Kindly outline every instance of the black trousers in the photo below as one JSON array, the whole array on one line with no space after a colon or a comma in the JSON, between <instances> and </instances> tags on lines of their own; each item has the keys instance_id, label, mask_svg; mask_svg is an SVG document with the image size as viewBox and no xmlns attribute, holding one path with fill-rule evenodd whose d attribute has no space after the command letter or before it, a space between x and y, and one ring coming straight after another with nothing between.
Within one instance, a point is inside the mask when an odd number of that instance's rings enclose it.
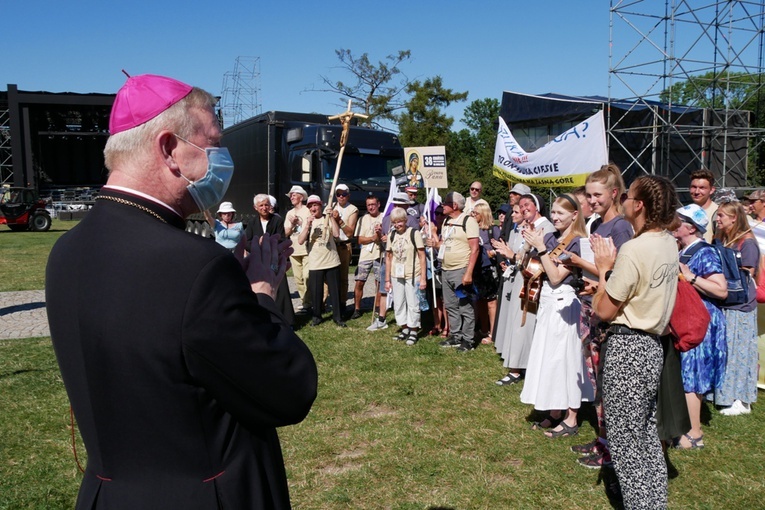
<instances>
[{"instance_id":1,"label":"black trousers","mask_svg":"<svg viewBox=\"0 0 765 510\"><path fill-rule=\"evenodd\" d=\"M314 317L321 317L321 309L323 301L323 287L325 280L328 288L330 302L332 307L333 319L337 322L342 321L342 313L340 295L339 291L340 287L340 277L339 266L327 269L313 270L309 270L309 291L311 298Z\"/></svg>"}]
</instances>

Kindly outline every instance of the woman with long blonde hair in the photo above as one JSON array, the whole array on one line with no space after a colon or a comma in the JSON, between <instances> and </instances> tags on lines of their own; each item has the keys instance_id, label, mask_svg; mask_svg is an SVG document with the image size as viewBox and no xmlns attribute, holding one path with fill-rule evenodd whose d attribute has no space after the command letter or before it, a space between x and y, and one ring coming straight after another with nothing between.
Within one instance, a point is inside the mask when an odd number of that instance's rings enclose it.
<instances>
[{"instance_id":1,"label":"woman with long blonde hair","mask_svg":"<svg viewBox=\"0 0 765 510\"><path fill-rule=\"evenodd\" d=\"M499 287L499 277L496 262L496 254L490 240L499 238L499 228L494 223L490 206L483 201L479 201L474 207L471 213L479 225L479 234L480 254L474 270L473 279L477 290L478 300L476 304L476 312L482 338L481 343L485 345L492 344L491 340L496 312L497 294Z\"/></svg>"},{"instance_id":2,"label":"woman with long blonde hair","mask_svg":"<svg viewBox=\"0 0 765 510\"><path fill-rule=\"evenodd\" d=\"M740 251L742 268L750 274L748 300L745 304L722 307L726 322L727 362L721 385L715 389L715 405L726 407L720 411L722 415L730 416L751 413L751 404L757 400L757 371L758 361L756 283L759 272L760 260L759 246L749 226L745 210L739 202L732 201L720 204L716 218L717 231L716 236L726 247Z\"/></svg>"},{"instance_id":3,"label":"woman with long blonde hair","mask_svg":"<svg viewBox=\"0 0 765 510\"><path fill-rule=\"evenodd\" d=\"M587 236L584 220L578 201L572 195L563 194L554 201L551 208L551 219L556 231L547 235L540 230L526 230L523 235L530 247L536 249L545 273L537 314L537 323L533 333L524 386L519 399L524 403L533 404L537 411L549 411L549 417L535 424L533 428L548 429L545 433L548 438L568 437L578 433L577 414L582 401L591 401L595 395L584 363L578 329L580 301L572 284L574 277L572 269L560 263L558 258L565 248L567 253L579 253L579 239Z\"/></svg>"},{"instance_id":4,"label":"woman with long blonde hair","mask_svg":"<svg viewBox=\"0 0 765 510\"><path fill-rule=\"evenodd\" d=\"M594 407L598 421L598 435L594 441L572 447L573 451L583 456L577 461L582 465L589 468L600 468L604 463L608 464L611 460L606 437L605 419L603 409L600 370L601 345L605 338L606 332L600 320L592 311L592 295L582 295L580 330L583 349L591 383L595 389ZM617 250L633 237L634 232L630 222L624 218L622 200L625 196L625 184L618 166L611 163L588 175L585 185L586 199L593 212L599 215L600 219L591 224L591 232L597 237L611 239ZM583 270L587 276L597 279L598 271L594 264L583 259L575 254L571 254L570 264Z\"/></svg>"}]
</instances>

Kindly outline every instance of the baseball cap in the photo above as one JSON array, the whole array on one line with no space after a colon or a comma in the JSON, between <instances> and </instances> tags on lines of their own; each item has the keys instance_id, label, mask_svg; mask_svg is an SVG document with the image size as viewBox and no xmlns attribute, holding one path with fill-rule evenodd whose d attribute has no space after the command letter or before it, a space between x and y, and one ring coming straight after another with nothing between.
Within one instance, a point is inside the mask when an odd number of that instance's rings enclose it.
<instances>
[{"instance_id":1,"label":"baseball cap","mask_svg":"<svg viewBox=\"0 0 765 510\"><path fill-rule=\"evenodd\" d=\"M414 186L407 186L406 188L405 186L405 191L408 192L413 193L417 193L419 189L418 187Z\"/></svg>"},{"instance_id":2,"label":"baseball cap","mask_svg":"<svg viewBox=\"0 0 765 510\"><path fill-rule=\"evenodd\" d=\"M752 201L757 200L765 200L765 190L761 189L762 190L756 190L752 191L749 195L747 195L743 198L746 198Z\"/></svg>"},{"instance_id":3,"label":"baseball cap","mask_svg":"<svg viewBox=\"0 0 765 510\"><path fill-rule=\"evenodd\" d=\"M307 199L307 205L314 203L324 204L323 203L321 199L318 195L310 195Z\"/></svg>"},{"instance_id":4,"label":"baseball cap","mask_svg":"<svg viewBox=\"0 0 765 510\"><path fill-rule=\"evenodd\" d=\"M345 191L349 191L349 187L345 184L338 184L336 187L336 191L340 190Z\"/></svg>"},{"instance_id":5,"label":"baseball cap","mask_svg":"<svg viewBox=\"0 0 765 510\"><path fill-rule=\"evenodd\" d=\"M117 93L112 107L109 124L109 130L111 135L134 128L154 118L185 97L191 92L192 87L174 79L157 75L145 74L130 77Z\"/></svg>"},{"instance_id":6,"label":"baseball cap","mask_svg":"<svg viewBox=\"0 0 765 510\"><path fill-rule=\"evenodd\" d=\"M677 214L684 220L694 225L702 234L705 233L709 222L707 215L701 207L695 204L689 204L676 210Z\"/></svg>"}]
</instances>

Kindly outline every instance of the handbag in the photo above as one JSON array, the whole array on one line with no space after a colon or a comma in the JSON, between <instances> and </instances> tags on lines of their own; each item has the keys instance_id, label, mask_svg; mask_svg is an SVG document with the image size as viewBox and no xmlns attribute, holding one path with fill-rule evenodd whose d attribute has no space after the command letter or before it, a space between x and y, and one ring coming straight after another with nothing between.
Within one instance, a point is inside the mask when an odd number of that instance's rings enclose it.
<instances>
[{"instance_id":1,"label":"handbag","mask_svg":"<svg viewBox=\"0 0 765 510\"><path fill-rule=\"evenodd\" d=\"M710 320L710 316L699 294L683 276L679 273L676 300L670 319L670 329L675 348L681 352L686 352L698 346L703 340L706 335Z\"/></svg>"}]
</instances>

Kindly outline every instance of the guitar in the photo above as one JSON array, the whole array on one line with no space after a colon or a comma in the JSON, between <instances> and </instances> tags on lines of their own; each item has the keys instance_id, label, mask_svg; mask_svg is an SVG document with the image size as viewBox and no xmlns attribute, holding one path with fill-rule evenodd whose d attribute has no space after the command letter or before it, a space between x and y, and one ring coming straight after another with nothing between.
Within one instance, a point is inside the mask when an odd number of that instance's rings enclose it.
<instances>
[{"instance_id":1,"label":"guitar","mask_svg":"<svg viewBox=\"0 0 765 510\"><path fill-rule=\"evenodd\" d=\"M524 281L520 291L521 306L523 311L521 327L525 326L526 312L537 313L540 295L545 272L541 260L527 253L524 258L521 271ZM556 257L561 254L567 245L573 240L574 235L570 233L553 250L549 252L550 257Z\"/></svg>"}]
</instances>

